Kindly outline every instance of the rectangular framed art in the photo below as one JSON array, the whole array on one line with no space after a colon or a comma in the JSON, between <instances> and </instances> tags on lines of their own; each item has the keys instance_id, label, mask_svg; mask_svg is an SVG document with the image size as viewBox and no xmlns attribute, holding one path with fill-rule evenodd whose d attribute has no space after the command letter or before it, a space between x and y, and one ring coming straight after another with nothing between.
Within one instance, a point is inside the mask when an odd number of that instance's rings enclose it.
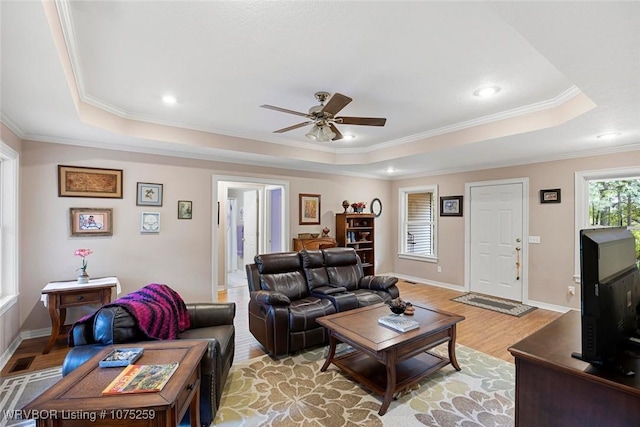
<instances>
[{"instance_id":1,"label":"rectangular framed art","mask_svg":"<svg viewBox=\"0 0 640 427\"><path fill-rule=\"evenodd\" d=\"M58 165L58 197L80 197L103 198L123 198L123 170L117 169L108 169L88 167L78 167L74 166Z\"/></svg>"},{"instance_id":2,"label":"rectangular framed art","mask_svg":"<svg viewBox=\"0 0 640 427\"><path fill-rule=\"evenodd\" d=\"M114 209L108 208L70 208L70 224L71 236L75 237L84 236L113 236L113 231L112 227L113 221L112 214Z\"/></svg>"},{"instance_id":3,"label":"rectangular framed art","mask_svg":"<svg viewBox=\"0 0 640 427\"><path fill-rule=\"evenodd\" d=\"M141 215L141 230L140 228L141 233L160 233L160 212L143 212Z\"/></svg>"},{"instance_id":4,"label":"rectangular framed art","mask_svg":"<svg viewBox=\"0 0 640 427\"><path fill-rule=\"evenodd\" d=\"M448 196L446 197L440 197L440 216L463 216L463 196Z\"/></svg>"},{"instance_id":5,"label":"rectangular framed art","mask_svg":"<svg viewBox=\"0 0 640 427\"><path fill-rule=\"evenodd\" d=\"M181 202L179 199L178 204L178 219L192 219L192 201L186 201L182 200Z\"/></svg>"},{"instance_id":6,"label":"rectangular framed art","mask_svg":"<svg viewBox=\"0 0 640 427\"><path fill-rule=\"evenodd\" d=\"M320 221L321 203L320 205L321 197L319 194L299 194L299 225L319 225Z\"/></svg>"},{"instance_id":7,"label":"rectangular framed art","mask_svg":"<svg viewBox=\"0 0 640 427\"><path fill-rule=\"evenodd\" d=\"M163 184L149 183L137 182L137 196L136 205L141 206L162 206L163 200Z\"/></svg>"},{"instance_id":8,"label":"rectangular framed art","mask_svg":"<svg viewBox=\"0 0 640 427\"><path fill-rule=\"evenodd\" d=\"M554 189L540 190L540 203L561 203L561 189L557 188L559 189Z\"/></svg>"}]
</instances>

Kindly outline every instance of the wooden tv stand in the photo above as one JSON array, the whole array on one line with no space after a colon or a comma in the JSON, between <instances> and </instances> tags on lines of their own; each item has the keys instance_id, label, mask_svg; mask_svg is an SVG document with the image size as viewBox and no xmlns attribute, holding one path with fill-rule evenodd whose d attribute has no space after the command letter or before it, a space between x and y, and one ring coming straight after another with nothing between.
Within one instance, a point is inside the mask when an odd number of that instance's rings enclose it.
<instances>
[{"instance_id":1,"label":"wooden tv stand","mask_svg":"<svg viewBox=\"0 0 640 427\"><path fill-rule=\"evenodd\" d=\"M512 346L509 350L515 358L516 372L516 393L515 426L577 427L590 426L640 426L640 350L635 352L637 357L628 354L620 361L624 367L637 373L634 377L624 377L623 375L595 368L588 363L572 357L572 352L581 352L581 331L580 312L571 311L535 333Z\"/></svg>"}]
</instances>

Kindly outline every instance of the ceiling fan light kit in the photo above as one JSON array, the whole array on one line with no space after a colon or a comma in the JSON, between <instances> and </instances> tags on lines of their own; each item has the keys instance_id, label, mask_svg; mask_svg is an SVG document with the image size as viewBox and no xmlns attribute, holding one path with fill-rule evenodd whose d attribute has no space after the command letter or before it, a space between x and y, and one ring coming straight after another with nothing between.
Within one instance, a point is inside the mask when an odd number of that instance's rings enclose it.
<instances>
[{"instance_id":1,"label":"ceiling fan light kit","mask_svg":"<svg viewBox=\"0 0 640 427\"><path fill-rule=\"evenodd\" d=\"M350 97L337 93L330 97L330 93L322 91L315 93L315 97L321 105L311 107L308 113L303 113L274 106L268 105L263 105L260 107L305 117L311 120L274 131L274 133L282 133L312 124L313 127L305 136L310 139L320 142L341 140L343 136L334 124L345 124L371 126L384 126L386 123L386 118L354 117L338 117L335 115L353 100Z\"/></svg>"}]
</instances>

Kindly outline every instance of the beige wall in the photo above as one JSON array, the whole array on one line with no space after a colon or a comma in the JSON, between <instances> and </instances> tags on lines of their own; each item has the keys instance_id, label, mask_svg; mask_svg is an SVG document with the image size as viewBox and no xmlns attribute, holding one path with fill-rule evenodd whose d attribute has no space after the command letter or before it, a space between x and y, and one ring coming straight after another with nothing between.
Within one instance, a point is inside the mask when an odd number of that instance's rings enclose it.
<instances>
[{"instance_id":1,"label":"beige wall","mask_svg":"<svg viewBox=\"0 0 640 427\"><path fill-rule=\"evenodd\" d=\"M551 305L580 309L580 292L571 298L567 294L567 286L577 286L573 280L574 270L574 241L575 237L574 202L574 172L603 169L636 166L640 165L640 151L631 151L625 153L532 164L512 167L394 181L392 185L392 196L395 207L391 212L393 224L397 224L397 196L399 188L431 184L438 184L439 196L464 195L465 183L527 177L529 181L529 235L541 236L541 244L529 244L528 275L528 300ZM393 262L393 271L427 281L435 281L464 288L465 282L464 217L439 218L438 243L439 264L401 259L396 255ZM540 205L539 200L539 189L561 188L561 203ZM397 232L393 232L391 243L397 249ZM442 273L437 272L437 264L442 267Z\"/></svg>"},{"instance_id":2,"label":"beige wall","mask_svg":"<svg viewBox=\"0 0 640 427\"><path fill-rule=\"evenodd\" d=\"M152 282L165 283L179 292L186 301L212 301L214 292L212 286L212 227L217 221L217 209L212 209L212 184L214 175L267 178L290 181L290 200L291 237L300 232L319 232L325 224L335 233L333 211L340 212L342 199L370 200L377 196L389 204L389 183L385 181L289 171L269 168L139 154L28 141L24 141L21 165L22 179L22 196L21 216L22 224L21 251L22 291L20 299L22 331L50 327L49 317L40 300L41 289L50 281L74 279L81 260L73 255L77 248L90 248L95 252L88 257L88 273L94 277L117 275L124 294ZM58 164L123 169L124 199L73 198L57 196L57 168ZM69 237L69 207L113 208L113 237ZM298 193L320 194L322 203L322 226L298 226ZM162 183L164 194L163 207L136 207L136 182ZM161 232L156 235L140 234L140 213L146 211L161 213ZM378 269L387 271L391 269L387 254L389 221L382 218L378 244L380 248ZM193 200L193 220L177 220L177 200ZM70 319L83 313L75 312Z\"/></svg>"}]
</instances>

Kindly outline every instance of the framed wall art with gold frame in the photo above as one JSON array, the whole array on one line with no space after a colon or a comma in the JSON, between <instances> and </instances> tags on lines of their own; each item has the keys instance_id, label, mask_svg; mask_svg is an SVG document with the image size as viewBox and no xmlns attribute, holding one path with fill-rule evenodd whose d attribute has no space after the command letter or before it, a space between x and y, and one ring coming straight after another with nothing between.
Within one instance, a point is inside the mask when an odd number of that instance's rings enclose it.
<instances>
[{"instance_id":1,"label":"framed wall art with gold frame","mask_svg":"<svg viewBox=\"0 0 640 427\"><path fill-rule=\"evenodd\" d=\"M102 198L123 198L123 170L117 169L108 169L88 167L82 167L62 165L58 165L58 197L79 197Z\"/></svg>"}]
</instances>

